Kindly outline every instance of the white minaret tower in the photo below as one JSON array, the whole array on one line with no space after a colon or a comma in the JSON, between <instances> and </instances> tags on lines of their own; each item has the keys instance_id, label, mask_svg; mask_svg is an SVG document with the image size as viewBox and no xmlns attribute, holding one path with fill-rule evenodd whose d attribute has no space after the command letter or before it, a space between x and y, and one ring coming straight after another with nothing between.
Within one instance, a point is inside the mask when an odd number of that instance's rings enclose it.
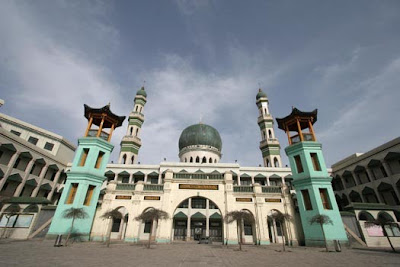
<instances>
[{"instance_id":1,"label":"white minaret tower","mask_svg":"<svg viewBox=\"0 0 400 267\"><path fill-rule=\"evenodd\" d=\"M264 165L266 167L282 167L280 152L280 144L278 140L275 135L273 126L274 124L273 118L270 113L268 104L269 102L266 94L260 88L258 93L256 97L256 103L259 110L258 124L260 128L261 136L260 149L262 153Z\"/></svg>"},{"instance_id":2,"label":"white minaret tower","mask_svg":"<svg viewBox=\"0 0 400 267\"><path fill-rule=\"evenodd\" d=\"M121 142L121 149L119 159L119 164L135 164L137 161L139 150L141 146L141 142L140 135L141 127L144 122L143 110L147 100L146 101L147 94L143 86L137 93L134 100L134 107L132 111L129 116L128 122L128 126L126 134L123 138Z\"/></svg>"}]
</instances>

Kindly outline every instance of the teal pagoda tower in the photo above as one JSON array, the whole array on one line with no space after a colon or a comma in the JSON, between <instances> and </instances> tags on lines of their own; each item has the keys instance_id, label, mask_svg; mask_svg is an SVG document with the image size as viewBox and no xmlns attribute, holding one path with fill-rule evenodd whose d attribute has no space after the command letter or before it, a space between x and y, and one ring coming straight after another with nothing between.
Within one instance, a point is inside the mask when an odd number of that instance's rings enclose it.
<instances>
[{"instance_id":1,"label":"teal pagoda tower","mask_svg":"<svg viewBox=\"0 0 400 267\"><path fill-rule=\"evenodd\" d=\"M331 183L332 178L329 176L322 152L322 147L321 143L317 142L313 128L313 124L317 121L317 109L311 112L303 112L294 107L291 114L281 119L277 118L278 128L284 130L288 136L289 146L284 149L289 159L293 178L293 185L296 191L300 216L304 233L306 246L324 246L324 235L328 244L332 244L334 240L338 240L343 243L348 243L348 239L344 227L334 195ZM310 225L310 219L316 215L327 215L332 220L332 224L327 224L323 225L322 230L319 224Z\"/></svg>"},{"instance_id":2,"label":"teal pagoda tower","mask_svg":"<svg viewBox=\"0 0 400 267\"><path fill-rule=\"evenodd\" d=\"M98 200L103 182L106 178L104 175L106 166L114 146L110 142L114 129L122 125L126 116L118 116L112 113L109 104L101 108L94 108L84 105L84 115L88 120L88 124L84 136L78 140L78 147L75 154L70 171L67 174L67 179L54 216L47 235L48 239L60 234L63 235L68 233L71 227L72 222L72 218L64 218L65 211L71 208L81 208L89 215L85 218L75 220L72 231L74 235L79 235L80 239L88 241Z\"/></svg>"}]
</instances>

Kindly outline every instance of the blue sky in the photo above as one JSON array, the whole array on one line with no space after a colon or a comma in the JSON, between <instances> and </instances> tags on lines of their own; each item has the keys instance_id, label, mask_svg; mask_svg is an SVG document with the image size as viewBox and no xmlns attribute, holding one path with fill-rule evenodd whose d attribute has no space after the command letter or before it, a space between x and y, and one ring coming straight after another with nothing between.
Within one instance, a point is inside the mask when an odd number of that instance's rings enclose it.
<instances>
[{"instance_id":1,"label":"blue sky","mask_svg":"<svg viewBox=\"0 0 400 267\"><path fill-rule=\"evenodd\" d=\"M133 97L145 80L148 94L139 160L142 164L158 164L164 157L169 161L178 161L178 138L184 128L201 120L219 130L223 141L223 162L238 162L245 166L258 166L263 161L258 147L261 137L257 123L258 112L254 101L260 84L269 97L271 114L276 118L286 116L294 105L303 110L319 109L319 117L315 128L318 139L322 144L328 166L355 152L363 152L399 136L400 128L400 86L400 1L189 1L185 0L167 1L0 1L0 96L6 103L0 111L65 136L74 143L83 134L86 124L83 114L83 104L102 106L111 101L111 110L120 115L128 115L133 106ZM126 130L126 123L114 133L113 161L119 153L119 143ZM276 129L282 148L283 160L287 164L283 148L287 146L286 134Z\"/></svg>"}]
</instances>

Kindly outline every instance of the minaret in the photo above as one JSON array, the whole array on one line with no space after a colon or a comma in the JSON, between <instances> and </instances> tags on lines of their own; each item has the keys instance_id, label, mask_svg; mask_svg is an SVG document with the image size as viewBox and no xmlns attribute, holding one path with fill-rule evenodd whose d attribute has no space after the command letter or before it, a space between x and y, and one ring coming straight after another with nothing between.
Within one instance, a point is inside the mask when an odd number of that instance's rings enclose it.
<instances>
[{"instance_id":1,"label":"minaret","mask_svg":"<svg viewBox=\"0 0 400 267\"><path fill-rule=\"evenodd\" d=\"M327 170L322 152L322 144L317 142L313 128L313 124L317 121L317 110L310 112L303 112L293 107L292 113L286 117L281 119L277 119L278 127L287 133L289 144L285 149L291 167L293 179L293 185L295 188L298 201L298 206L304 233L306 246L324 246L324 235L329 245L335 240L347 243L348 241L344 227L335 198L331 182L332 178L329 175ZM310 225L310 219L316 215L328 215L332 221L332 224L323 225L323 231L319 224ZM304 132L307 128L309 132ZM295 131L295 135L290 133Z\"/></svg>"},{"instance_id":2,"label":"minaret","mask_svg":"<svg viewBox=\"0 0 400 267\"><path fill-rule=\"evenodd\" d=\"M139 150L141 146L141 142L140 135L141 127L144 121L143 109L147 101L146 98L147 94L143 86L137 93L134 100L134 107L131 113L130 112L126 135L122 138L120 154L118 164L134 164L137 162Z\"/></svg>"},{"instance_id":3,"label":"minaret","mask_svg":"<svg viewBox=\"0 0 400 267\"><path fill-rule=\"evenodd\" d=\"M67 174L67 179L50 227L46 237L52 238L59 234L63 235L69 232L72 222L72 218L65 218L64 214L72 208L82 208L87 214L86 218L78 219L75 220L72 232L84 240L88 240L89 238L92 225L102 185L106 178L104 175L106 166L114 146L110 142L112 134L115 128L121 126L125 116L117 116L110 111L110 104L100 108L94 108L84 105L84 115L88 120L88 124L84 136L78 140L78 147L75 154L70 171ZM106 132L105 129L111 129Z\"/></svg>"},{"instance_id":4,"label":"minaret","mask_svg":"<svg viewBox=\"0 0 400 267\"><path fill-rule=\"evenodd\" d=\"M260 88L258 93L256 97L256 103L259 110L258 124L260 128L261 136L260 149L262 153L264 165L266 167L282 167L280 152L280 144L278 140L275 135L273 126L274 124L273 118L270 113L268 105L269 103L267 96Z\"/></svg>"}]
</instances>

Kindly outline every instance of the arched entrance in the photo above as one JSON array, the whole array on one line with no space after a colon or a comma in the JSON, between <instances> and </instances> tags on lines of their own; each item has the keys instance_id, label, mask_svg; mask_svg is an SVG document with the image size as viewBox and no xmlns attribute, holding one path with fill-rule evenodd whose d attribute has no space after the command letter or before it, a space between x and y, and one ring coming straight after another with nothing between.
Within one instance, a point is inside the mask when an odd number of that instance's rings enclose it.
<instances>
[{"instance_id":1,"label":"arched entrance","mask_svg":"<svg viewBox=\"0 0 400 267\"><path fill-rule=\"evenodd\" d=\"M288 222L284 215L279 210L273 209L268 216L269 237L272 243L280 243L285 242L287 245L289 241L288 235L289 236L288 226L287 224Z\"/></svg>"},{"instance_id":2,"label":"arched entrance","mask_svg":"<svg viewBox=\"0 0 400 267\"><path fill-rule=\"evenodd\" d=\"M200 238L209 237L213 241L222 242L223 238L223 225L221 212L214 202L204 197L191 197L186 199L179 204L174 213L173 220L173 240L199 240Z\"/></svg>"},{"instance_id":3,"label":"arched entrance","mask_svg":"<svg viewBox=\"0 0 400 267\"><path fill-rule=\"evenodd\" d=\"M114 219L112 224L111 227L111 239L116 240L124 240L128 222L129 218L129 216L126 208L122 206L121 206L117 208L120 213L121 211L122 217L121 219Z\"/></svg>"}]
</instances>

